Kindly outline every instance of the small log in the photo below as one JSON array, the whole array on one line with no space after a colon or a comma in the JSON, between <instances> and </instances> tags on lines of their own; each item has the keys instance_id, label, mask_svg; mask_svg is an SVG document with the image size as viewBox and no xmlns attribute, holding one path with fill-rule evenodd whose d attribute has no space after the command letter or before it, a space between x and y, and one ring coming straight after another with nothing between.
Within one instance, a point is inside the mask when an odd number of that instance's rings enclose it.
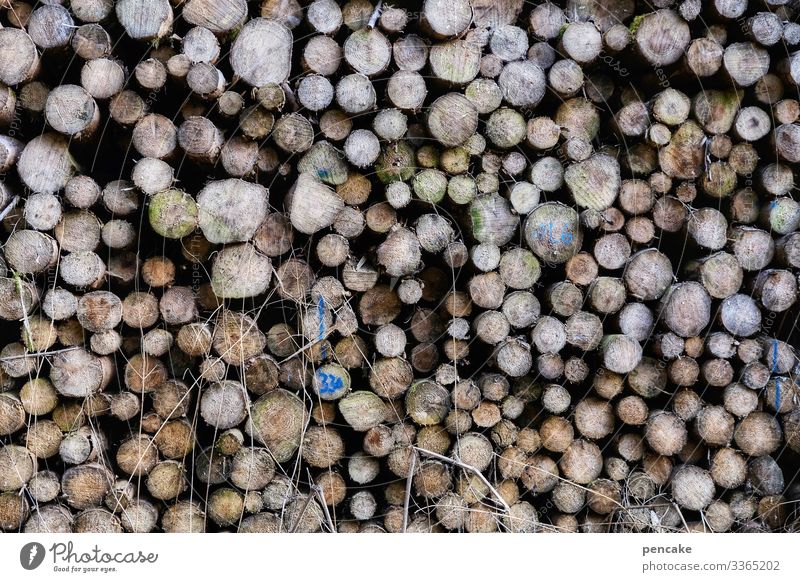
<instances>
[{"instance_id":1,"label":"small log","mask_svg":"<svg viewBox=\"0 0 800 582\"><path fill-rule=\"evenodd\" d=\"M45 116L51 127L60 133L73 137L80 141L92 136L99 125L100 119L100 113L96 103L90 94L80 86L74 85L62 85L55 88L49 93L45 107Z\"/></svg>"},{"instance_id":2,"label":"small log","mask_svg":"<svg viewBox=\"0 0 800 582\"><path fill-rule=\"evenodd\" d=\"M132 144L142 156L161 159L167 157L174 152L177 146L177 129L169 119L159 114L148 114L137 121L132 134Z\"/></svg>"},{"instance_id":3,"label":"small log","mask_svg":"<svg viewBox=\"0 0 800 582\"><path fill-rule=\"evenodd\" d=\"M91 96L97 99L108 99L116 95L122 91L124 87L126 75L124 68L116 61L105 57L101 57L86 62L81 70L81 84Z\"/></svg>"}]
</instances>

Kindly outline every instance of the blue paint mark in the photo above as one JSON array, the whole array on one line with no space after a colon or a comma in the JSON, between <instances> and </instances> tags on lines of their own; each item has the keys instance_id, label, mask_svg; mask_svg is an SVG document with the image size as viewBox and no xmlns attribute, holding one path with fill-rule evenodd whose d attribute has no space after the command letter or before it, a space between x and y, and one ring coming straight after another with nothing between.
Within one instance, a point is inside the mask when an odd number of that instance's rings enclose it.
<instances>
[{"instance_id":1,"label":"blue paint mark","mask_svg":"<svg viewBox=\"0 0 800 582\"><path fill-rule=\"evenodd\" d=\"M772 372L775 373L777 368L778 343L778 341L777 340L773 340L772 359L773 359L772 366Z\"/></svg>"},{"instance_id":2,"label":"blue paint mark","mask_svg":"<svg viewBox=\"0 0 800 582\"><path fill-rule=\"evenodd\" d=\"M775 199L770 202L769 207L770 209L774 209L777 205L779 200Z\"/></svg>"},{"instance_id":3,"label":"blue paint mark","mask_svg":"<svg viewBox=\"0 0 800 582\"><path fill-rule=\"evenodd\" d=\"M781 379L776 377L776 382L775 401L776 411L779 411L781 406ZM778 341L773 339L772 360L772 373L775 374L777 369L778 347Z\"/></svg>"},{"instance_id":4,"label":"blue paint mark","mask_svg":"<svg viewBox=\"0 0 800 582\"><path fill-rule=\"evenodd\" d=\"M324 181L325 180L329 178L330 178L330 171L326 168L322 168L317 171L317 174L320 179Z\"/></svg>"},{"instance_id":5,"label":"blue paint mark","mask_svg":"<svg viewBox=\"0 0 800 582\"><path fill-rule=\"evenodd\" d=\"M324 340L326 332L325 315L325 302L324 297L320 294L317 304L317 313L319 321L319 325L317 337L317 342L321 342ZM321 357L324 359L327 357L324 343L322 347Z\"/></svg>"},{"instance_id":6,"label":"blue paint mark","mask_svg":"<svg viewBox=\"0 0 800 582\"><path fill-rule=\"evenodd\" d=\"M317 311L319 322L319 326L317 338L317 341L320 341L324 339L326 330L325 319L325 302L324 298L321 294L317 303Z\"/></svg>"},{"instance_id":7,"label":"blue paint mark","mask_svg":"<svg viewBox=\"0 0 800 582\"><path fill-rule=\"evenodd\" d=\"M317 374L319 381L319 390L320 394L334 394L343 387L344 383L341 377L334 374L331 374L318 370Z\"/></svg>"},{"instance_id":8,"label":"blue paint mark","mask_svg":"<svg viewBox=\"0 0 800 582\"><path fill-rule=\"evenodd\" d=\"M554 245L559 244L569 245L573 242L574 236L569 225L564 224L559 235L554 236L553 227L552 223L540 224L536 230L536 236L540 241Z\"/></svg>"}]
</instances>

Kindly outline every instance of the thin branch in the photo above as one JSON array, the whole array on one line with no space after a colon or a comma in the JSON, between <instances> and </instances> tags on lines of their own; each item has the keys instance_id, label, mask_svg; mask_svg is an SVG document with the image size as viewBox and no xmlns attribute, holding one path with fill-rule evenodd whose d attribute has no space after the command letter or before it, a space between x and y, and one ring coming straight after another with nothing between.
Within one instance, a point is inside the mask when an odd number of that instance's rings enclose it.
<instances>
[{"instance_id":1,"label":"thin branch","mask_svg":"<svg viewBox=\"0 0 800 582\"><path fill-rule=\"evenodd\" d=\"M78 346L71 346L71 347L60 349L48 351L38 352L33 352L20 355L0 357L0 362L13 361L13 360L36 357L54 355L79 349L81 348Z\"/></svg>"},{"instance_id":2,"label":"thin branch","mask_svg":"<svg viewBox=\"0 0 800 582\"><path fill-rule=\"evenodd\" d=\"M328 523L331 533L337 533L334 523L332 519L325 499L324 492L320 486L316 485L308 468L306 468L307 473L311 490L313 491L320 501L326 520Z\"/></svg>"},{"instance_id":3,"label":"thin branch","mask_svg":"<svg viewBox=\"0 0 800 582\"><path fill-rule=\"evenodd\" d=\"M17 194L11 201L0 213L0 220L3 220L16 206L20 198Z\"/></svg>"},{"instance_id":4,"label":"thin branch","mask_svg":"<svg viewBox=\"0 0 800 582\"><path fill-rule=\"evenodd\" d=\"M404 510L402 532L406 534L409 515L409 509L411 493L412 480L416 466L417 455L412 455L411 463L407 479L405 492L404 505Z\"/></svg>"},{"instance_id":5,"label":"thin branch","mask_svg":"<svg viewBox=\"0 0 800 582\"><path fill-rule=\"evenodd\" d=\"M495 497L506 513L510 513L510 508L496 489L486 477L479 470L472 466L455 459L441 455L437 453L414 446L413 449L424 455L452 464L466 470L473 472L485 484Z\"/></svg>"}]
</instances>

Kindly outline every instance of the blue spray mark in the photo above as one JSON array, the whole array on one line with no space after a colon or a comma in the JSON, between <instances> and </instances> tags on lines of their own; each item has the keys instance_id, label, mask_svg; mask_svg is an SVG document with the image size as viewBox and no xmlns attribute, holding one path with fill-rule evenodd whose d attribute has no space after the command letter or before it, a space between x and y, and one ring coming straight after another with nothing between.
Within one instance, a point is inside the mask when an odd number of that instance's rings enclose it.
<instances>
[{"instance_id":1,"label":"blue spray mark","mask_svg":"<svg viewBox=\"0 0 800 582\"><path fill-rule=\"evenodd\" d=\"M326 395L334 394L344 386L344 382L338 375L325 372L317 369L316 374L319 386L319 394ZM316 340L318 343L324 341L326 335L325 310L325 302L324 297L320 295L317 302L317 313L319 321L318 333ZM324 342L322 346L321 358L326 359L326 350Z\"/></svg>"},{"instance_id":2,"label":"blue spray mark","mask_svg":"<svg viewBox=\"0 0 800 582\"><path fill-rule=\"evenodd\" d=\"M334 394L343 387L344 383L341 377L337 375L328 373L318 370L317 374L319 381L319 391L321 395Z\"/></svg>"},{"instance_id":3,"label":"blue spray mark","mask_svg":"<svg viewBox=\"0 0 800 582\"><path fill-rule=\"evenodd\" d=\"M778 377L776 380L775 401L776 411L779 411L781 406L781 379ZM773 339L772 360L772 373L775 374L777 369L778 347L778 341Z\"/></svg>"},{"instance_id":4,"label":"blue spray mark","mask_svg":"<svg viewBox=\"0 0 800 582\"><path fill-rule=\"evenodd\" d=\"M320 294L317 304L317 313L319 321L319 325L317 337L317 342L321 342L324 340L326 332L325 315L325 302L324 297ZM326 357L326 350L323 343L321 356L324 360Z\"/></svg>"}]
</instances>

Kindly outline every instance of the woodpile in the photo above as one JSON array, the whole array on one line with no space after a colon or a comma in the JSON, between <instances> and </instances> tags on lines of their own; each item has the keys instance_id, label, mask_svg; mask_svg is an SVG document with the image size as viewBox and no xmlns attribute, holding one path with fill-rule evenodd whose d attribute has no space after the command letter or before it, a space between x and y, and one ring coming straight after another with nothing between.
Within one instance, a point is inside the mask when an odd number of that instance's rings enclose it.
<instances>
[{"instance_id":1,"label":"woodpile","mask_svg":"<svg viewBox=\"0 0 800 582\"><path fill-rule=\"evenodd\" d=\"M800 527L800 361L797 354L800 211L793 180L800 161L800 28L796 3L779 0L615 0L524 3L520 0L424 0L395 3L365 0L50 0L2 0L0 38L0 320L0 529L7 531L474 532L798 531Z\"/></svg>"}]
</instances>

